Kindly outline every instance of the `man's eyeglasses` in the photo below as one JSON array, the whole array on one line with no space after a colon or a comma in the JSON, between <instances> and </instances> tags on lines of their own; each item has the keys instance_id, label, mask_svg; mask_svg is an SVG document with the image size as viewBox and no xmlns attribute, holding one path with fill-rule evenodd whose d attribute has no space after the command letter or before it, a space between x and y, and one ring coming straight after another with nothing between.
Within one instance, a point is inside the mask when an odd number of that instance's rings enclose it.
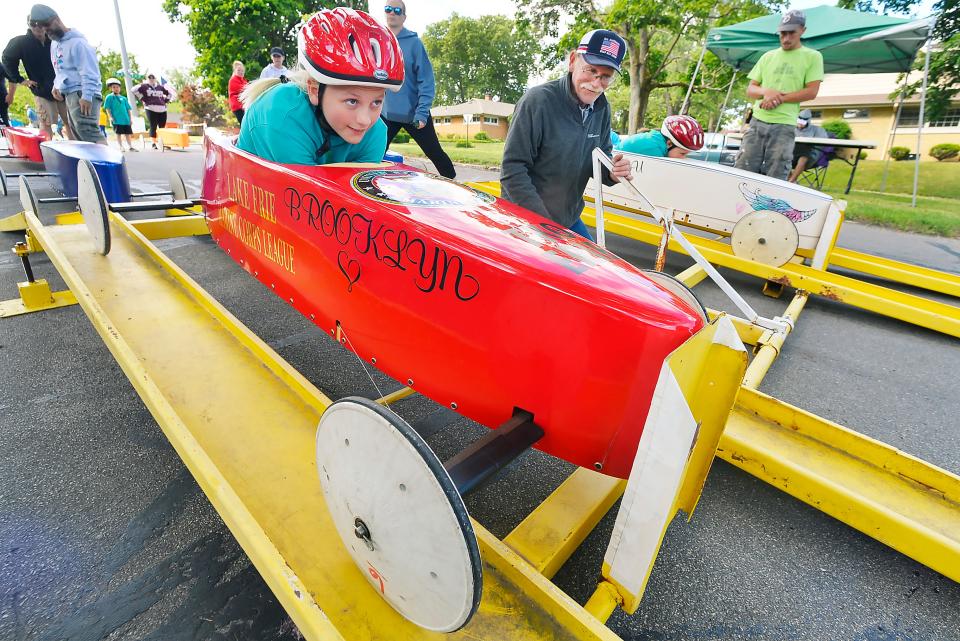
<instances>
[{"instance_id":1,"label":"man's eyeglasses","mask_svg":"<svg viewBox=\"0 0 960 641\"><path fill-rule=\"evenodd\" d=\"M616 78L616 74L614 73L603 72L591 67L585 65L580 68L580 74L584 76L588 76L597 81L605 87L608 86L614 82Z\"/></svg>"},{"instance_id":2,"label":"man's eyeglasses","mask_svg":"<svg viewBox=\"0 0 960 641\"><path fill-rule=\"evenodd\" d=\"M404 8L400 7L384 6L385 13L393 13L398 16L403 14L403 9Z\"/></svg>"},{"instance_id":3,"label":"man's eyeglasses","mask_svg":"<svg viewBox=\"0 0 960 641\"><path fill-rule=\"evenodd\" d=\"M50 23L46 21L30 21L28 26L33 27L46 28L48 27Z\"/></svg>"}]
</instances>

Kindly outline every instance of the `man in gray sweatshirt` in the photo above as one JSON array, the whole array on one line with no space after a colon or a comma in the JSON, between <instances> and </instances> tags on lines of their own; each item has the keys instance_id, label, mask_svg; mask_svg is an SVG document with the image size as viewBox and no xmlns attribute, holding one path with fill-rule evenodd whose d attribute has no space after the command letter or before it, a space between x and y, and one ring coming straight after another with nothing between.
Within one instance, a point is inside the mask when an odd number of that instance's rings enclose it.
<instances>
[{"instance_id":1,"label":"man in gray sweatshirt","mask_svg":"<svg viewBox=\"0 0 960 641\"><path fill-rule=\"evenodd\" d=\"M502 194L504 198L588 238L592 238L580 217L583 206L583 192L592 173L592 151L598 147L609 155L612 151L610 106L603 94L619 71L626 47L621 37L609 30L594 30L584 36L577 49L570 54L567 75L528 90L517 104L506 141L501 171ZM630 162L620 154L616 154L612 171L603 170L603 182L611 186L621 178L632 178Z\"/></svg>"},{"instance_id":2,"label":"man in gray sweatshirt","mask_svg":"<svg viewBox=\"0 0 960 641\"><path fill-rule=\"evenodd\" d=\"M50 53L55 75L52 93L55 100L66 100L70 127L79 140L106 145L107 141L99 128L99 118L102 102L102 85L96 52L80 32L66 27L56 12L46 5L37 4L32 7L30 15L31 21L43 25L52 43Z\"/></svg>"}]
</instances>

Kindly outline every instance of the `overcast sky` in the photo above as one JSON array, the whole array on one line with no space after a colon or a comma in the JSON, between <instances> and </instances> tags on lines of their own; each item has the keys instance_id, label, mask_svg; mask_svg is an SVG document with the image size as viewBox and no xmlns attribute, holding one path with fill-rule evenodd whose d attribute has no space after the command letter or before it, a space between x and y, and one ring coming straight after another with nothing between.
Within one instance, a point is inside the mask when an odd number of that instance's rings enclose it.
<instances>
[{"instance_id":1,"label":"overcast sky","mask_svg":"<svg viewBox=\"0 0 960 641\"><path fill-rule=\"evenodd\" d=\"M134 55L142 68L157 71L193 66L195 55L184 24L171 24L161 9L162 0L119 0L128 53ZM47 0L47 4L58 12L66 25L83 33L94 46L119 51L119 39L112 0ZM406 0L409 17L405 26L422 34L427 25L443 19L455 12L470 17L497 14L514 16L514 4L512 0ZM0 28L0 46L12 37L26 32L26 17L34 2L27 0L1 0L3 19ZM824 4L824 0L795 0L791 6L795 8L807 8ZM382 19L382 1L370 0L371 14L378 19ZM922 7L928 13L934 0L924 0Z\"/></svg>"},{"instance_id":2,"label":"overcast sky","mask_svg":"<svg viewBox=\"0 0 960 641\"><path fill-rule=\"evenodd\" d=\"M119 4L128 53L134 55L142 67L160 71L177 67L192 67L195 56L184 24L171 24L162 10L162 0L119 0ZM119 51L119 39L114 12L114 0L46 0L45 4L57 11L67 26L81 31L93 45ZM474 17L495 14L514 16L514 5L511 0L407 0L408 14L406 26L422 34L428 24L444 19L453 13ZM34 0L0 0L3 19L0 23L0 46L10 38L26 32L26 18ZM382 1L374 1L371 14L380 21L383 15Z\"/></svg>"}]
</instances>

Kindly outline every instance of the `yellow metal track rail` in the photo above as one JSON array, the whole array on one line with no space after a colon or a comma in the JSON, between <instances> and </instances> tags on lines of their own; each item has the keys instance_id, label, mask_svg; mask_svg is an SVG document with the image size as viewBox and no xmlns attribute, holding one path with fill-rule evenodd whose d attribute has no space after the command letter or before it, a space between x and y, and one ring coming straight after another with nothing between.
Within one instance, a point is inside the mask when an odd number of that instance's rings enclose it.
<instances>
[{"instance_id":1,"label":"yellow metal track rail","mask_svg":"<svg viewBox=\"0 0 960 641\"><path fill-rule=\"evenodd\" d=\"M721 458L954 580L960 582L960 478L894 448L753 390L741 388L737 405L728 420L718 453Z\"/></svg>"},{"instance_id":2,"label":"yellow metal track rail","mask_svg":"<svg viewBox=\"0 0 960 641\"><path fill-rule=\"evenodd\" d=\"M742 386L736 406L728 418L717 456L800 500L954 580L960 581L960 478L894 448L761 393ZM539 570L552 577L623 492L623 483L580 468L504 540ZM610 614L610 599L599 599L595 614L601 619Z\"/></svg>"},{"instance_id":3,"label":"yellow metal track rail","mask_svg":"<svg viewBox=\"0 0 960 641\"><path fill-rule=\"evenodd\" d=\"M689 235L690 242L712 263L826 298L960 338L960 307L936 301L795 263L788 263L778 268L734 256L728 244ZM659 226L607 212L605 216L606 231L654 245L659 242L661 231ZM593 208L584 208L583 219L588 224L595 224ZM668 247L672 250L683 253L682 247L672 239Z\"/></svg>"},{"instance_id":4,"label":"yellow metal track rail","mask_svg":"<svg viewBox=\"0 0 960 641\"><path fill-rule=\"evenodd\" d=\"M877 256L837 247L831 252L829 260L830 265L851 270L920 288L960 298L960 275L948 273Z\"/></svg>"},{"instance_id":5,"label":"yellow metal track rail","mask_svg":"<svg viewBox=\"0 0 960 641\"><path fill-rule=\"evenodd\" d=\"M106 258L94 252L85 226L44 227L36 217L27 213L27 221L129 379L218 512L307 639L390 639L396 641L419 639L551 639L616 640L615 635L479 524L475 524L484 565L484 592L480 608L467 627L449 636L427 632L404 620L372 589L346 552L327 513L314 465L314 435L320 414L330 401L163 255L133 225L111 214L112 250Z\"/></svg>"}]
</instances>

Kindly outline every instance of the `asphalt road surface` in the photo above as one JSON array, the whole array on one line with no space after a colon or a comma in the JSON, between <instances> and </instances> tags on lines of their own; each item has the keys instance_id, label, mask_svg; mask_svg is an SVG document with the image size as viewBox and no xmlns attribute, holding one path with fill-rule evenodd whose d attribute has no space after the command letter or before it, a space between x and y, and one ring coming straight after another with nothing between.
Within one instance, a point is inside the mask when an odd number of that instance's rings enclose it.
<instances>
[{"instance_id":1,"label":"asphalt road surface","mask_svg":"<svg viewBox=\"0 0 960 641\"><path fill-rule=\"evenodd\" d=\"M300 638L297 631L175 453L80 308L70 307L0 321L0 640L264 640ZM692 523L678 518L669 528L642 605L634 616L616 612L607 624L625 640L960 641L960 585L953 582L724 462L716 461ZM955 473L960 473L960 385L956 381L960 347L958 340L814 297L760 390L892 445ZM239 268L206 237L163 240L157 245L330 397L375 393L356 360ZM498 536L504 536L569 474L572 466L533 451L467 500L472 516ZM846 224L840 245L960 273L960 242ZM456 452L485 429L415 396L398 406L444 459ZM148 192L165 186L170 167L181 171L192 193L199 190L202 158L198 148L183 152L130 154L128 163L133 189ZM582 603L592 592L613 521L613 510L554 579L560 588ZM13 298L22 273L15 257L6 251L19 237L0 233L0 298ZM789 299L773 300L759 294L759 281L725 273L761 314L780 314ZM619 237L609 237L609 248L640 266L652 267L653 249ZM32 258L34 271L60 289L65 286L46 257ZM705 282L695 289L706 305L730 309L716 288ZM20 211L15 193L0 200L0 216ZM461 167L460 180L492 178L495 174ZM667 266L674 273L688 266L689 259L673 256ZM54 194L44 180L36 181L42 196ZM27 166L3 159L7 172ZM49 208L42 219L71 208Z\"/></svg>"}]
</instances>

